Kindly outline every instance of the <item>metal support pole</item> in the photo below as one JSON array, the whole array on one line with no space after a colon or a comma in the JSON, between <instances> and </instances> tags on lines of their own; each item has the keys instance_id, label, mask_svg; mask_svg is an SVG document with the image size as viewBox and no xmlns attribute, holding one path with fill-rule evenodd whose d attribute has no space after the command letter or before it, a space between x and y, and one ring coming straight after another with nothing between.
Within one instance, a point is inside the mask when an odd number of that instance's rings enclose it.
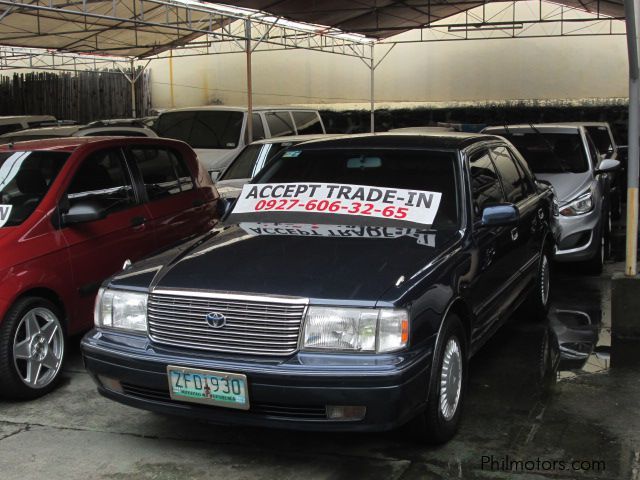
<instances>
[{"instance_id":1,"label":"metal support pole","mask_svg":"<svg viewBox=\"0 0 640 480\"><path fill-rule=\"evenodd\" d=\"M170 104L173 109L175 107L174 86L173 63L173 57L172 48L169 52L169 77L170 99Z\"/></svg>"},{"instance_id":2,"label":"metal support pole","mask_svg":"<svg viewBox=\"0 0 640 480\"><path fill-rule=\"evenodd\" d=\"M374 62L374 45L375 44L371 43L370 50L371 63L370 64L370 127L371 133L375 133L375 95L374 90L375 70L376 66Z\"/></svg>"},{"instance_id":3,"label":"metal support pole","mask_svg":"<svg viewBox=\"0 0 640 480\"><path fill-rule=\"evenodd\" d=\"M247 128L246 126L248 141L249 143L253 141L253 116L252 81L252 45L251 36L252 38L251 29L251 21L247 19L245 22L245 39L247 83Z\"/></svg>"},{"instance_id":4,"label":"metal support pole","mask_svg":"<svg viewBox=\"0 0 640 480\"><path fill-rule=\"evenodd\" d=\"M640 152L640 76L638 50L638 31L640 31L640 0L629 0L624 2L625 7L629 65L629 111L628 134L628 158L627 219L626 242L626 254L625 275L634 277L637 273L638 206L638 196Z\"/></svg>"},{"instance_id":5,"label":"metal support pole","mask_svg":"<svg viewBox=\"0 0 640 480\"><path fill-rule=\"evenodd\" d=\"M131 70L131 75L129 81L131 86L132 118L137 118L136 105L136 95L135 86L136 82L135 69L135 61L133 58L130 60Z\"/></svg>"}]
</instances>

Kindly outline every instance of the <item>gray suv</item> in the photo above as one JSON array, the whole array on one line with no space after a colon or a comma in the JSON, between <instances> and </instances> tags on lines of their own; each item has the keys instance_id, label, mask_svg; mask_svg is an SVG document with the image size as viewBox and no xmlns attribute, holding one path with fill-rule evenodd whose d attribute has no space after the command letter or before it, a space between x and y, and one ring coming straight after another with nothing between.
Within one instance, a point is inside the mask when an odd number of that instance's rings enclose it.
<instances>
[{"instance_id":1,"label":"gray suv","mask_svg":"<svg viewBox=\"0 0 640 480\"><path fill-rule=\"evenodd\" d=\"M555 253L555 260L563 262L583 261L593 273L601 273L603 263L609 252L609 240L611 228L611 206L610 202L611 174L621 164L616 160L602 158L585 127L581 125L545 124L535 125L510 125L486 128L483 133L502 136L509 140L521 153L538 179L551 183L556 193L557 210L560 233Z\"/></svg>"}]
</instances>

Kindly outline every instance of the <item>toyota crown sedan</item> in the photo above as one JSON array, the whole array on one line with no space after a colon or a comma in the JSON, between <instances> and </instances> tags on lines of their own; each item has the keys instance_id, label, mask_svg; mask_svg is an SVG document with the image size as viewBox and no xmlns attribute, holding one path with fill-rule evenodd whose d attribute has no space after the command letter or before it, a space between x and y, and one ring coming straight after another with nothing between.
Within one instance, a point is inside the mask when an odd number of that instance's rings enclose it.
<instances>
[{"instance_id":1,"label":"toyota crown sedan","mask_svg":"<svg viewBox=\"0 0 640 480\"><path fill-rule=\"evenodd\" d=\"M104 283L96 300L95 327L82 341L83 358L102 395L131 406L219 423L311 430L354 431L388 430L406 424L424 441L442 444L455 434L465 398L469 359L524 301L532 313L545 316L549 297L549 259L555 245L550 222L553 204L551 187L537 182L516 150L501 137L465 134L411 135L383 134L315 141L298 145L282 153L244 189L224 219L211 233L134 265Z\"/></svg>"}]
</instances>

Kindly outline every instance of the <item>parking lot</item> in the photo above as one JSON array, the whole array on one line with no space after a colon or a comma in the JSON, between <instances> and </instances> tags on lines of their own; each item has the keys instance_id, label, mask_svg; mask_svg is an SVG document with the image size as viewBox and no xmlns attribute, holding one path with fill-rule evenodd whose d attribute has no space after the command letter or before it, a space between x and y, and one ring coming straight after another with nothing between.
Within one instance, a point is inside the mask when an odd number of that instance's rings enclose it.
<instances>
[{"instance_id":1,"label":"parking lot","mask_svg":"<svg viewBox=\"0 0 640 480\"><path fill-rule=\"evenodd\" d=\"M329 479L376 478L384 479L479 478L523 478L577 478L576 465L581 478L638 478L640 463L640 382L636 371L624 369L608 370L610 349L610 315L608 275L622 264L609 264L603 277L586 277L563 269L557 274L549 322L535 323L514 317L472 361L468 395L459 434L444 447L426 447L410 442L405 431L371 434L315 433L212 425L200 420L164 416L123 406L100 397L82 365L76 340L65 368L63 384L55 392L38 400L22 403L0 402L0 469L3 479L44 478L87 479L173 479L194 478ZM587 358L576 363L556 362L558 343L554 338L567 339L566 330L557 324L558 311L586 316L591 320L573 324L573 329L594 343Z\"/></svg>"}]
</instances>

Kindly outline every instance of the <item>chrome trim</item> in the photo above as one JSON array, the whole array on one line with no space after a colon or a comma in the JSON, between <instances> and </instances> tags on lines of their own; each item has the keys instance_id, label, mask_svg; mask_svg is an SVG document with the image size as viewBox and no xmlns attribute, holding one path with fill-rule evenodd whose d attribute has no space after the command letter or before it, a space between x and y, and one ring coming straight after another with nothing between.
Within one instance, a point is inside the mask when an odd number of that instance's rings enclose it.
<instances>
[{"instance_id":1,"label":"chrome trim","mask_svg":"<svg viewBox=\"0 0 640 480\"><path fill-rule=\"evenodd\" d=\"M583 246L571 249L563 250L559 249L556 244L555 249L554 255L557 256L570 255L570 254L582 252L587 250L591 247L594 237L594 232L593 228L590 232L590 236L588 242Z\"/></svg>"},{"instance_id":2,"label":"chrome trim","mask_svg":"<svg viewBox=\"0 0 640 480\"><path fill-rule=\"evenodd\" d=\"M282 303L298 305L308 305L309 298L272 295L267 295L220 291L212 292L203 290L169 289L161 289L153 289L150 294L181 296L186 297L195 297L209 299L234 300L245 301L265 302Z\"/></svg>"}]
</instances>

